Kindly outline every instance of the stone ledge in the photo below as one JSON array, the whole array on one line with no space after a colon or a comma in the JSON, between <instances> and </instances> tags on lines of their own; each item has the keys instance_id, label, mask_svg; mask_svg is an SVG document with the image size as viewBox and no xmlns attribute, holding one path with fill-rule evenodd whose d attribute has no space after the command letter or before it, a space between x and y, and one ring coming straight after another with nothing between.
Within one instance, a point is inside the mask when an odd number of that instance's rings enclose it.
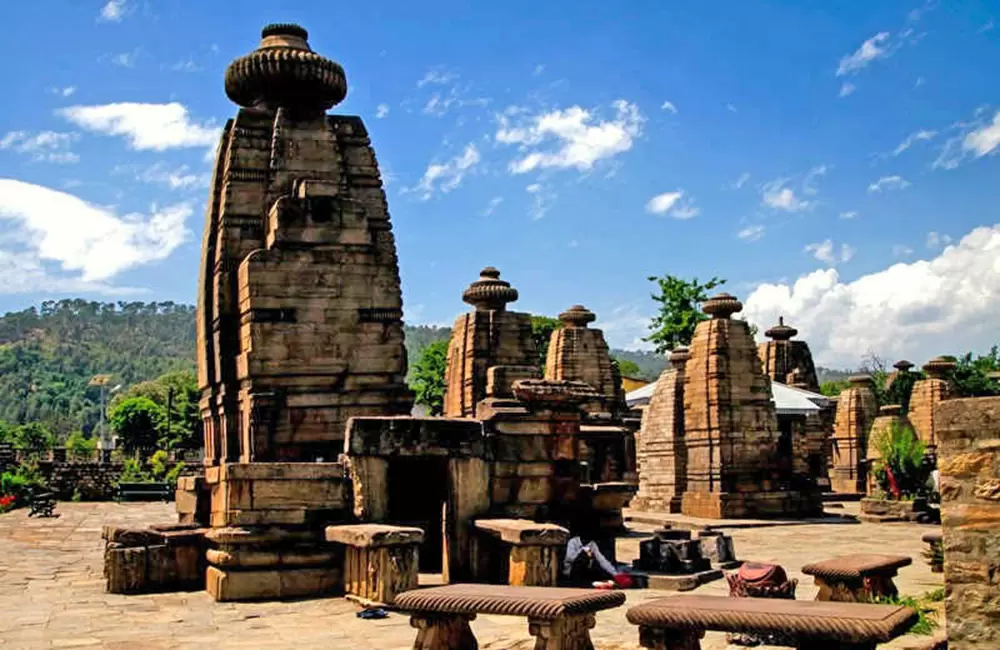
<instances>
[{"instance_id":1,"label":"stone ledge","mask_svg":"<svg viewBox=\"0 0 1000 650\"><path fill-rule=\"evenodd\" d=\"M524 519L477 519L473 524L476 529L510 544L527 546L531 545L560 546L565 545L569 538L569 532L566 528L550 523L540 523Z\"/></svg>"},{"instance_id":2,"label":"stone ledge","mask_svg":"<svg viewBox=\"0 0 1000 650\"><path fill-rule=\"evenodd\" d=\"M355 547L372 547L395 546L413 544L419 544L423 542L424 534L420 528L375 524L356 524L354 525L346 525L328 526L325 530L325 538L327 542L337 543Z\"/></svg>"}]
</instances>

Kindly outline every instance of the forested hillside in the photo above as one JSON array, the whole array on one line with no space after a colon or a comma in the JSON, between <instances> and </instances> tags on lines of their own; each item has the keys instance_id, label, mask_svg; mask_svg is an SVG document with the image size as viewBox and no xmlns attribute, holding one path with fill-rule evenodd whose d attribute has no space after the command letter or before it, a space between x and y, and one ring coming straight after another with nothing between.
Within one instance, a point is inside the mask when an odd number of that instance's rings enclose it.
<instances>
[{"instance_id":1,"label":"forested hillside","mask_svg":"<svg viewBox=\"0 0 1000 650\"><path fill-rule=\"evenodd\" d=\"M170 302L130 302L104 303L76 299L45 302L39 307L0 316L0 420L15 424L41 422L61 438L78 429L88 434L99 418L100 389L87 385L96 374L112 374L111 387L121 384L123 393L128 386L179 370L194 370L194 307ZM450 337L450 327L406 326L406 345L411 368L427 345ZM616 350L612 352L618 359L633 361L647 378L657 378L665 363L661 356L650 353Z\"/></svg>"}]
</instances>

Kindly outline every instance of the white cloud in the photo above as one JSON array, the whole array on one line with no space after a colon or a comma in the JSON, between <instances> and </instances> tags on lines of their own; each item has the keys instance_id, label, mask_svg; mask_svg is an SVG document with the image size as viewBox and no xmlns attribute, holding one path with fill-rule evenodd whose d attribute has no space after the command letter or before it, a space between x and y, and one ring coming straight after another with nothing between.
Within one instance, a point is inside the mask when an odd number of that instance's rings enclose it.
<instances>
[{"instance_id":1,"label":"white cloud","mask_svg":"<svg viewBox=\"0 0 1000 650\"><path fill-rule=\"evenodd\" d=\"M668 215L676 219L683 220L692 218L700 214L700 209L695 206L693 198L686 198L682 189L671 192L666 192L652 197L646 204L645 208L648 213L659 215Z\"/></svg>"},{"instance_id":2,"label":"white cloud","mask_svg":"<svg viewBox=\"0 0 1000 650\"><path fill-rule=\"evenodd\" d=\"M459 108L470 106L486 107L492 100L483 97L463 98L462 95L465 91L460 92L459 88L451 87L447 94L435 93L428 99L422 110L423 114L441 117L447 114L453 106Z\"/></svg>"},{"instance_id":3,"label":"white cloud","mask_svg":"<svg viewBox=\"0 0 1000 650\"><path fill-rule=\"evenodd\" d=\"M423 87L427 85L445 85L454 81L458 78L457 74L438 68L434 68L427 71L423 77L417 83L417 87Z\"/></svg>"},{"instance_id":4,"label":"white cloud","mask_svg":"<svg viewBox=\"0 0 1000 650\"><path fill-rule=\"evenodd\" d=\"M0 275L9 278L17 278L17 282L7 282L0 284L0 295L33 294L79 296L83 294L97 294L111 296L125 296L146 293L144 289L111 285L103 281L86 281L74 276L69 276L52 271L46 267L35 253L14 252L0 249Z\"/></svg>"},{"instance_id":5,"label":"white cloud","mask_svg":"<svg viewBox=\"0 0 1000 650\"><path fill-rule=\"evenodd\" d=\"M914 88L918 88L925 84L926 82L925 78L921 76L916 79L914 86Z\"/></svg>"},{"instance_id":6,"label":"white cloud","mask_svg":"<svg viewBox=\"0 0 1000 650\"><path fill-rule=\"evenodd\" d=\"M0 150L9 149L22 154L28 154L34 162L75 163L79 161L79 156L68 149L78 139L78 135L74 133L64 133L49 131L44 131L33 134L23 131L10 131L0 141Z\"/></svg>"},{"instance_id":7,"label":"white cloud","mask_svg":"<svg viewBox=\"0 0 1000 650\"><path fill-rule=\"evenodd\" d=\"M896 148L892 153L893 156L898 156L918 142L923 141L928 141L934 138L937 131L925 130L922 129L907 136Z\"/></svg>"},{"instance_id":8,"label":"white cloud","mask_svg":"<svg viewBox=\"0 0 1000 650\"><path fill-rule=\"evenodd\" d=\"M546 67L545 64L537 64L534 69L533 72L533 76L540 76L544 71Z\"/></svg>"},{"instance_id":9,"label":"white cloud","mask_svg":"<svg viewBox=\"0 0 1000 650\"><path fill-rule=\"evenodd\" d=\"M855 252L854 248L846 244L841 244L839 250L831 239L827 239L822 242L807 245L804 250L812 254L814 258L830 266L834 266L840 263L845 263L849 261L853 258Z\"/></svg>"},{"instance_id":10,"label":"white cloud","mask_svg":"<svg viewBox=\"0 0 1000 650\"><path fill-rule=\"evenodd\" d=\"M893 257L902 257L911 255L915 252L913 249L907 246L903 245L894 245L891 250Z\"/></svg>"},{"instance_id":11,"label":"white cloud","mask_svg":"<svg viewBox=\"0 0 1000 650\"><path fill-rule=\"evenodd\" d=\"M150 166L142 168L134 166L118 166L112 170L116 173L131 173L136 180L147 183L163 185L173 190L198 190L207 188L211 181L211 173L195 173L186 164L173 169L168 168L164 163L160 162Z\"/></svg>"},{"instance_id":12,"label":"white cloud","mask_svg":"<svg viewBox=\"0 0 1000 650\"><path fill-rule=\"evenodd\" d=\"M1000 110L996 111L991 120L984 116L988 111L984 108L980 108L972 121L956 123L951 129L957 130L958 134L948 139L943 146L938 157L932 165L935 168L954 169L969 157L978 158L987 155L993 155L1000 151Z\"/></svg>"},{"instance_id":13,"label":"white cloud","mask_svg":"<svg viewBox=\"0 0 1000 650\"><path fill-rule=\"evenodd\" d=\"M938 249L949 245L953 242L950 236L933 231L928 233L926 240L926 246L931 249Z\"/></svg>"},{"instance_id":14,"label":"white cloud","mask_svg":"<svg viewBox=\"0 0 1000 650\"><path fill-rule=\"evenodd\" d=\"M197 72L203 69L195 63L194 60L189 58L185 60L179 61L166 67L166 69L176 72Z\"/></svg>"},{"instance_id":15,"label":"white cloud","mask_svg":"<svg viewBox=\"0 0 1000 650\"><path fill-rule=\"evenodd\" d=\"M134 68L140 51L137 47L137 49L127 52L117 54L110 57L110 61L115 65L128 68Z\"/></svg>"},{"instance_id":16,"label":"white cloud","mask_svg":"<svg viewBox=\"0 0 1000 650\"><path fill-rule=\"evenodd\" d=\"M880 177L876 182L870 184L867 189L867 193L873 193L891 190L904 189L911 184L899 175Z\"/></svg>"},{"instance_id":17,"label":"white cloud","mask_svg":"<svg viewBox=\"0 0 1000 650\"><path fill-rule=\"evenodd\" d=\"M609 314L599 313L599 327L604 333L609 344L612 348L649 350L653 347L642 339L649 334L648 325L650 321L649 315L640 308L638 301L617 306Z\"/></svg>"},{"instance_id":18,"label":"white cloud","mask_svg":"<svg viewBox=\"0 0 1000 650\"><path fill-rule=\"evenodd\" d=\"M731 103L727 103L726 105L726 109L731 112L734 113L738 112L738 110L736 106Z\"/></svg>"},{"instance_id":19,"label":"white cloud","mask_svg":"<svg viewBox=\"0 0 1000 650\"><path fill-rule=\"evenodd\" d=\"M851 95L856 89L856 85L852 83L848 82L844 82L841 86L839 93L839 97L845 97Z\"/></svg>"},{"instance_id":20,"label":"white cloud","mask_svg":"<svg viewBox=\"0 0 1000 650\"><path fill-rule=\"evenodd\" d=\"M127 0L108 0L101 10L98 20L100 22L120 22L129 10Z\"/></svg>"},{"instance_id":21,"label":"white cloud","mask_svg":"<svg viewBox=\"0 0 1000 650\"><path fill-rule=\"evenodd\" d=\"M747 298L745 312L753 323L773 323L781 314L801 332L800 337L808 342L817 363L828 367L857 367L861 356L870 350L887 359L907 358L919 363L939 354L961 354L969 350L985 353L997 341L995 324L1000 320L1000 229L1000 224L975 229L931 259L894 264L883 270L862 276L851 282L843 282L835 269L818 270L803 276L791 284L762 284Z\"/></svg>"},{"instance_id":22,"label":"white cloud","mask_svg":"<svg viewBox=\"0 0 1000 650\"><path fill-rule=\"evenodd\" d=\"M436 192L447 193L457 188L468 173L479 163L481 158L478 150L474 144L470 143L461 153L444 163L433 163L428 166L421 180L412 191L420 192L420 199L424 201L429 200Z\"/></svg>"},{"instance_id":23,"label":"white cloud","mask_svg":"<svg viewBox=\"0 0 1000 650\"><path fill-rule=\"evenodd\" d=\"M667 110L674 114L678 113L677 109L673 103L669 101L664 101L661 106L661 110Z\"/></svg>"},{"instance_id":24,"label":"white cloud","mask_svg":"<svg viewBox=\"0 0 1000 650\"><path fill-rule=\"evenodd\" d=\"M507 115L499 116L500 126L495 137L497 142L504 144L518 144L523 156L510 162L508 167L512 173L518 174L546 168L589 170L599 161L611 158L630 149L636 139L641 135L644 119L636 105L623 100L613 102L615 118L599 122L592 112L577 106L532 116L520 126L511 126ZM544 149L539 148L547 144L552 145Z\"/></svg>"},{"instance_id":25,"label":"white cloud","mask_svg":"<svg viewBox=\"0 0 1000 650\"><path fill-rule=\"evenodd\" d=\"M64 87L59 87L51 88L50 91L52 94L63 97L68 97L74 94L77 90L76 86L68 86Z\"/></svg>"},{"instance_id":26,"label":"white cloud","mask_svg":"<svg viewBox=\"0 0 1000 650\"><path fill-rule=\"evenodd\" d=\"M57 262L64 272L79 272L79 280L86 283L102 282L128 268L164 259L186 240L190 234L184 223L192 213L191 204L182 203L159 209L152 205L151 215L129 214L119 217L110 210L90 204L71 194L12 179L0 179L0 219L14 222L18 238L31 248L38 259Z\"/></svg>"},{"instance_id":27,"label":"white cloud","mask_svg":"<svg viewBox=\"0 0 1000 650\"><path fill-rule=\"evenodd\" d=\"M995 23L993 19L989 19L988 21L977 30L977 33L985 33L994 29L995 27Z\"/></svg>"},{"instance_id":28,"label":"white cloud","mask_svg":"<svg viewBox=\"0 0 1000 650\"><path fill-rule=\"evenodd\" d=\"M531 205L529 208L529 214L533 220L538 220L544 218L558 197L555 193L540 183L528 184L525 189L532 197Z\"/></svg>"},{"instance_id":29,"label":"white cloud","mask_svg":"<svg viewBox=\"0 0 1000 650\"><path fill-rule=\"evenodd\" d=\"M106 135L126 136L132 149L161 151L173 148L198 147L216 147L222 130L207 122L201 124L191 121L187 108L180 103L156 104L130 102L90 106L74 106L58 110L57 114L85 129Z\"/></svg>"},{"instance_id":30,"label":"white cloud","mask_svg":"<svg viewBox=\"0 0 1000 650\"><path fill-rule=\"evenodd\" d=\"M841 76L848 74L855 74L877 59L887 57L892 52L886 44L890 37L889 32L879 32L867 40L853 53L844 57L840 60L836 75Z\"/></svg>"},{"instance_id":31,"label":"white cloud","mask_svg":"<svg viewBox=\"0 0 1000 650\"><path fill-rule=\"evenodd\" d=\"M377 105L376 113L375 115L376 119L382 119L388 116L390 109L388 105L384 103Z\"/></svg>"},{"instance_id":32,"label":"white cloud","mask_svg":"<svg viewBox=\"0 0 1000 650\"><path fill-rule=\"evenodd\" d=\"M765 229L764 225L751 225L742 229L737 233L737 237L743 240L750 241L750 242L757 241L763 237Z\"/></svg>"},{"instance_id":33,"label":"white cloud","mask_svg":"<svg viewBox=\"0 0 1000 650\"><path fill-rule=\"evenodd\" d=\"M498 196L491 199L486 209L482 212L482 216L491 216L495 211L498 206L505 201L503 197Z\"/></svg>"},{"instance_id":34,"label":"white cloud","mask_svg":"<svg viewBox=\"0 0 1000 650\"><path fill-rule=\"evenodd\" d=\"M803 193L812 196L817 194L818 190L814 184L817 180L819 178L827 173L828 169L827 165L819 165L809 170L805 175L802 182L802 187Z\"/></svg>"},{"instance_id":35,"label":"white cloud","mask_svg":"<svg viewBox=\"0 0 1000 650\"><path fill-rule=\"evenodd\" d=\"M762 204L773 209L782 210L790 212L798 212L807 210L813 208L814 202L797 197L793 189L786 186L788 179L779 178L766 184L762 187L761 192Z\"/></svg>"},{"instance_id":36,"label":"white cloud","mask_svg":"<svg viewBox=\"0 0 1000 650\"><path fill-rule=\"evenodd\" d=\"M569 248L575 248L579 247L579 241L574 239L575 240L572 240L567 244Z\"/></svg>"},{"instance_id":37,"label":"white cloud","mask_svg":"<svg viewBox=\"0 0 1000 650\"><path fill-rule=\"evenodd\" d=\"M740 175L738 179L731 185L732 189L740 189L750 180L751 176L749 172L745 172Z\"/></svg>"}]
</instances>

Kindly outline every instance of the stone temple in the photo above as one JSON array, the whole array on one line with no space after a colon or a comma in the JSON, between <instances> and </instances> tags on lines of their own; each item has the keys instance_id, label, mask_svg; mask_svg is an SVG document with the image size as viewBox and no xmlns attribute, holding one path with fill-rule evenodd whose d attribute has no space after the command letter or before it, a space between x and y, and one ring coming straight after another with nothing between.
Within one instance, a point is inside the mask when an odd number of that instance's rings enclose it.
<instances>
[{"instance_id":1,"label":"stone temple","mask_svg":"<svg viewBox=\"0 0 1000 650\"><path fill-rule=\"evenodd\" d=\"M203 240L197 315L198 375L202 393L200 408L206 437L206 463L335 459L343 444L344 425L351 415L409 414L412 399L404 381L406 366L402 328L402 302L395 245L377 162L361 118L326 114L347 95L346 75L340 65L311 51L304 28L276 24L265 29L258 49L230 64L225 77L226 95L242 108L225 126L217 154Z\"/></svg>"},{"instance_id":2,"label":"stone temple","mask_svg":"<svg viewBox=\"0 0 1000 650\"><path fill-rule=\"evenodd\" d=\"M403 343L401 291L395 246L375 156L360 117L326 115L347 93L343 68L310 50L305 29L291 24L265 27L259 48L232 63L226 73L226 94L242 108L226 126L219 149L206 222L197 311L197 349L206 455L202 474L179 478L176 505L180 523L105 531L108 590L118 594L203 586L216 601L276 599L341 593L371 602L391 602L395 593L416 585L417 571L440 573L445 582L466 581L553 586L570 529L593 539L613 559L615 536L623 530L622 508L635 491L634 485L600 479L622 469L617 455L629 432L622 424L621 388L600 331L584 327L594 315L574 307L564 316L570 327L552 344L558 358L547 378L540 367L529 315L507 310L519 293L488 266L461 296L473 309L456 320L447 358L445 418L410 417L412 397L404 382L407 364ZM606 470L590 476L581 466L597 457Z\"/></svg>"}]
</instances>

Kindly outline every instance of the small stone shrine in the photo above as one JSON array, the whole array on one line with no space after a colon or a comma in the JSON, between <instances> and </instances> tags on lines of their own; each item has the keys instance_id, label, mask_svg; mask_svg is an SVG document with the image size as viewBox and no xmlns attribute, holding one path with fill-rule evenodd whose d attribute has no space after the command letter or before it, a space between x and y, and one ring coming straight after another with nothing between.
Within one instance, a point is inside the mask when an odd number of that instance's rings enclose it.
<instances>
[{"instance_id":1,"label":"small stone shrine","mask_svg":"<svg viewBox=\"0 0 1000 650\"><path fill-rule=\"evenodd\" d=\"M670 366L661 373L648 405L644 411L637 447L637 462L639 473L638 492L630 503L630 508L640 510L679 513L687 479L687 454L684 444L684 369L689 353L687 347L677 347L669 356Z\"/></svg>"},{"instance_id":2,"label":"small stone shrine","mask_svg":"<svg viewBox=\"0 0 1000 650\"><path fill-rule=\"evenodd\" d=\"M774 381L813 392L819 392L819 385L812 356L806 341L791 340L798 334L798 330L785 324L783 317L779 317L779 323L765 331L765 336L772 340L758 344L758 352L762 361L764 374Z\"/></svg>"},{"instance_id":3,"label":"small stone shrine","mask_svg":"<svg viewBox=\"0 0 1000 650\"><path fill-rule=\"evenodd\" d=\"M653 537L639 542L639 558L633 560L633 568L652 573L648 577L648 588L687 591L707 582L723 577L722 569L735 568L742 563L736 559L732 538L722 532L707 529L698 531L696 539L692 539L692 532L688 530L672 529L669 524L662 529L654 532Z\"/></svg>"},{"instance_id":4,"label":"small stone shrine","mask_svg":"<svg viewBox=\"0 0 1000 650\"><path fill-rule=\"evenodd\" d=\"M476 404L486 397L489 369L496 368L496 379L501 380L501 394L509 395L510 387L517 378L541 378L541 371L537 366L539 354L532 335L530 314L508 311L506 305L518 299L518 292L507 282L500 279L500 272L491 266L481 270L479 279L471 284L462 295L463 301L473 306L474 310L458 317L453 326L448 350L445 380L446 388L443 414L447 417L476 417Z\"/></svg>"},{"instance_id":5,"label":"small stone shrine","mask_svg":"<svg viewBox=\"0 0 1000 650\"><path fill-rule=\"evenodd\" d=\"M866 489L866 475L864 463L866 457L868 432L877 415L878 406L869 375L856 375L849 378L850 386L840 393L837 404L833 443L833 459L831 475L831 487L834 492L852 494L864 493Z\"/></svg>"},{"instance_id":6,"label":"small stone shrine","mask_svg":"<svg viewBox=\"0 0 1000 650\"><path fill-rule=\"evenodd\" d=\"M581 461L587 465L589 482L605 482L622 480L628 476L635 477L635 443L632 429L625 425L623 418L627 410L619 372L611 357L609 348L601 330L588 327L597 317L582 305L574 305L558 316L563 325L552 332L548 349L545 373L545 379L578 381L586 383L598 393L598 398L583 405L584 417L580 433Z\"/></svg>"},{"instance_id":7,"label":"small stone shrine","mask_svg":"<svg viewBox=\"0 0 1000 650\"><path fill-rule=\"evenodd\" d=\"M920 379L914 384L909 403L908 417L919 439L927 445L927 455L932 459L936 458L936 450L938 445L935 418L935 409L938 403L952 397L952 391L949 379L956 365L953 359L938 356L929 361L922 367L927 378Z\"/></svg>"},{"instance_id":8,"label":"small stone shrine","mask_svg":"<svg viewBox=\"0 0 1000 650\"><path fill-rule=\"evenodd\" d=\"M709 299L701 307L711 318L698 324L690 348L690 356L685 365L684 388L684 434L687 457L687 481L681 507L682 513L692 516L710 518L731 518L765 516L798 516L822 513L820 494L809 477L792 468L790 472L780 469L779 436L769 378L765 375L746 321L730 318L742 309L740 301L724 292Z\"/></svg>"}]
</instances>

